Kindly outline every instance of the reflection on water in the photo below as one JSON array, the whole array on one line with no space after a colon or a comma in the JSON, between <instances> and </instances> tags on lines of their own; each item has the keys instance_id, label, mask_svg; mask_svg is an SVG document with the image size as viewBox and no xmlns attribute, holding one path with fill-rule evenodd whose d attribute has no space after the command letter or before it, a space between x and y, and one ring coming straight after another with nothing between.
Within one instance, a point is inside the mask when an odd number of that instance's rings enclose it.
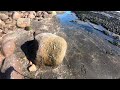
<instances>
[{"instance_id":1,"label":"reflection on water","mask_svg":"<svg viewBox=\"0 0 120 90\"><path fill-rule=\"evenodd\" d=\"M74 30L78 29L79 30L84 30L89 32L95 34L101 38L105 40L113 42L114 41L115 41L112 36L114 33L111 32L107 30L103 27L101 25L97 25L92 23L88 21L86 22L79 20L73 12L69 11L65 11L64 13L60 14L57 15L58 20L59 18L60 23L62 26L63 27L67 29ZM110 33L108 34L110 35L108 35L102 32ZM118 43L120 43L120 40L117 40Z\"/></svg>"}]
</instances>

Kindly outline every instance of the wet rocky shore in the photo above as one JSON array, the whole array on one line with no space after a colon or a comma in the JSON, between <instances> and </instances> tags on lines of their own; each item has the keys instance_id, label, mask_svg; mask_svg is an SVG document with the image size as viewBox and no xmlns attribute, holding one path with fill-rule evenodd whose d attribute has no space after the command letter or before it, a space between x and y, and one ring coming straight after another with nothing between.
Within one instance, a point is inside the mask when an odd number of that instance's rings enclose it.
<instances>
[{"instance_id":1,"label":"wet rocky shore","mask_svg":"<svg viewBox=\"0 0 120 90\"><path fill-rule=\"evenodd\" d=\"M3 13L14 20L15 19L15 25L16 29L8 29L6 33L2 33L1 40L0 55L0 79L119 79L120 77L120 49L118 44L113 44L109 42L108 41L108 40L112 41L113 40L114 42L113 34L111 31L109 36L106 32L106 30L103 34L103 32L105 28L96 24L91 23L89 22L85 22L79 19L79 18L75 16L80 14L76 14L70 11L66 11L64 12L60 11L57 15L56 12L42 11L31 11L33 12L26 11L20 12L22 11L12 11L12 15L10 17L7 13L5 14L5 12L1 12L3 17ZM42 60L41 55L46 64L52 65L50 64L54 64L53 65L60 63L57 67L46 66L42 65L44 63L37 61L39 62L33 62L37 60ZM27 13L27 15L25 14L25 17L18 14L18 13ZM38 67L35 63L41 64L40 67ZM6 27L0 30L3 32ZM119 20L119 13L117 17L117 15L115 15ZM109 15L114 14L110 12L109 11ZM17 16L16 18L13 19L13 16ZM0 19L5 23L6 22L1 19L5 19L3 18ZM119 42L118 38L114 39ZM99 16L100 12L96 12ZM4 27L7 24L3 24ZM87 17L91 17L93 16L89 16Z\"/></svg>"},{"instance_id":2,"label":"wet rocky shore","mask_svg":"<svg viewBox=\"0 0 120 90\"><path fill-rule=\"evenodd\" d=\"M107 29L108 30L115 33L116 34L120 35L120 26L119 13L114 11L113 12L111 11L75 11L76 15L78 16L80 20L85 21L89 21L96 24L101 25Z\"/></svg>"}]
</instances>

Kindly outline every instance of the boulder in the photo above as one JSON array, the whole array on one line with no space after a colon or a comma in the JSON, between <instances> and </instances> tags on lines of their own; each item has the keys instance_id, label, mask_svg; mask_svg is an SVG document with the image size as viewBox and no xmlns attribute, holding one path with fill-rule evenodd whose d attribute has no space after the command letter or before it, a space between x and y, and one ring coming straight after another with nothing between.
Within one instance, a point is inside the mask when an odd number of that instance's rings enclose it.
<instances>
[{"instance_id":1,"label":"boulder","mask_svg":"<svg viewBox=\"0 0 120 90\"><path fill-rule=\"evenodd\" d=\"M57 66L61 64L63 60L66 53L67 47L67 43L63 38L53 34L49 33L42 33L36 36L36 40L38 41L39 45L39 47L37 53L37 58L35 62L36 65L40 65L41 63L41 62L46 65L51 66Z\"/></svg>"}]
</instances>

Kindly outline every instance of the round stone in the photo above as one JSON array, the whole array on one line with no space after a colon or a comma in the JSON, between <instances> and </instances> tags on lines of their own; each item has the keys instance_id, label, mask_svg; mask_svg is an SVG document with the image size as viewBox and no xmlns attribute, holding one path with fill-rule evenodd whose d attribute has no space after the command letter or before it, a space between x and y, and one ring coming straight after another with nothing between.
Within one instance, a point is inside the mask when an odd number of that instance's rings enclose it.
<instances>
[{"instance_id":1,"label":"round stone","mask_svg":"<svg viewBox=\"0 0 120 90\"><path fill-rule=\"evenodd\" d=\"M37 54L37 58L35 63L39 65L41 64L42 61L45 65L52 66L56 66L62 63L63 60L66 53L67 47L67 43L64 38L58 36L50 33L42 33L36 36L36 40L38 41L39 45L38 51Z\"/></svg>"}]
</instances>

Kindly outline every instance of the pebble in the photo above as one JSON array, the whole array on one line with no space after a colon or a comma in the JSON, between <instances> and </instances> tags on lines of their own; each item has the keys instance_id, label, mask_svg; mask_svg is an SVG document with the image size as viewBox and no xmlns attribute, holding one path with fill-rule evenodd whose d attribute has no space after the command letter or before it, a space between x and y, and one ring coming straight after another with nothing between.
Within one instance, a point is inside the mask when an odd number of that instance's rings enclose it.
<instances>
[{"instance_id":1,"label":"pebble","mask_svg":"<svg viewBox=\"0 0 120 90\"><path fill-rule=\"evenodd\" d=\"M37 70L36 66L33 64L29 67L29 71L32 72L33 72Z\"/></svg>"}]
</instances>

